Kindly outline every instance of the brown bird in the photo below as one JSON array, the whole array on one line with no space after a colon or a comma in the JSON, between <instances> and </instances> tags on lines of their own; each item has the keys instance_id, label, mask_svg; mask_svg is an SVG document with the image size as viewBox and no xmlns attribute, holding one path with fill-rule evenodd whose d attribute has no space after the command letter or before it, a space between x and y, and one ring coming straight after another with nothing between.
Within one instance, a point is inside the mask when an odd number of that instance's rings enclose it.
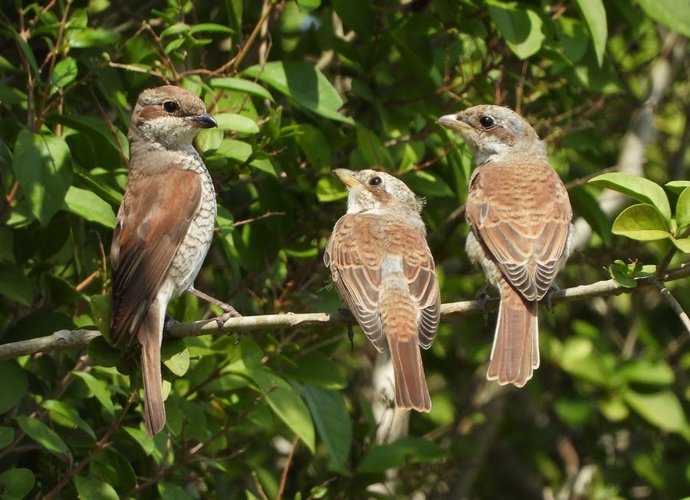
<instances>
[{"instance_id":1,"label":"brown bird","mask_svg":"<svg viewBox=\"0 0 690 500\"><path fill-rule=\"evenodd\" d=\"M203 101L188 91L173 85L144 90L139 96L132 115L129 132L130 155L128 184L118 214L110 252L113 276L111 342L120 347L140 343L143 385L145 396L145 422L149 436L158 433L164 426L166 417L163 399L160 352L166 308L172 298L191 288L208 251L212 238L216 213L215 193L210 175L192 143L199 129L217 127L216 121L208 114Z\"/></svg>"},{"instance_id":2,"label":"brown bird","mask_svg":"<svg viewBox=\"0 0 690 500\"><path fill-rule=\"evenodd\" d=\"M386 173L369 170L356 172L338 168L334 172L349 190L347 214L337 221L324 254L324 262L330 269L337 289L369 339L380 353L388 345L393 363L397 407L425 412L431 411L431 403L424 373L419 345L426 349L432 345L439 323L440 315L440 296L433 257L426 242L426 229L420 214L423 204L402 181Z\"/></svg>"},{"instance_id":3,"label":"brown bird","mask_svg":"<svg viewBox=\"0 0 690 500\"><path fill-rule=\"evenodd\" d=\"M527 121L509 108L491 105L479 105L455 114L442 116L437 123L460 133L475 156L477 167L470 178L466 215L472 231L467 237L466 250L471 260L481 265L489 282L498 288L501 298L495 336L487 375L487 379L522 387L529 380L540 363L539 355L537 305L550 289L558 272L562 269L569 254L572 211L567 192L561 180L549 163L544 144Z\"/></svg>"}]
</instances>

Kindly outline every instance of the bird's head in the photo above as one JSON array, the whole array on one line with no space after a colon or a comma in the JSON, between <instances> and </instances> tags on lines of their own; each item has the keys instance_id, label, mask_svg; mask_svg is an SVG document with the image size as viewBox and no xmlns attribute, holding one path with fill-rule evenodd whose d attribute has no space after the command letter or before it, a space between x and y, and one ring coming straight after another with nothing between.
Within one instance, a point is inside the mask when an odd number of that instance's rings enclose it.
<instances>
[{"instance_id":1,"label":"bird's head","mask_svg":"<svg viewBox=\"0 0 690 500\"><path fill-rule=\"evenodd\" d=\"M479 166L491 160L503 160L520 155L535 155L546 156L545 146L529 123L521 116L509 108L493 105L478 105L454 114L444 115L438 119L437 123L458 133L462 136L475 156L476 162Z\"/></svg>"},{"instance_id":2,"label":"bird's head","mask_svg":"<svg viewBox=\"0 0 690 500\"><path fill-rule=\"evenodd\" d=\"M191 148L195 136L200 129L217 127L217 123L207 111L203 102L199 97L180 87L167 85L160 87L144 90L139 96L132 115L129 137L131 141L141 140L160 144L166 149L174 150Z\"/></svg>"},{"instance_id":3,"label":"bird's head","mask_svg":"<svg viewBox=\"0 0 690 500\"><path fill-rule=\"evenodd\" d=\"M415 196L405 183L388 173L368 169L360 171L354 171L340 168L334 170L335 175L348 187L348 213L359 213L371 211L383 211L392 210L421 212L423 201Z\"/></svg>"}]
</instances>

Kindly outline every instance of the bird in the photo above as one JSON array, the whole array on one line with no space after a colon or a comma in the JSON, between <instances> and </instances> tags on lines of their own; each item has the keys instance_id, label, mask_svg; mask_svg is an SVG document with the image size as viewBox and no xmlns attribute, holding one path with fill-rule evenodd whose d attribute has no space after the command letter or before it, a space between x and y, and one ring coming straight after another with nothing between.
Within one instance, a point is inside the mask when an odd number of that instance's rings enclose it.
<instances>
[{"instance_id":1,"label":"bird","mask_svg":"<svg viewBox=\"0 0 690 500\"><path fill-rule=\"evenodd\" d=\"M466 241L466 251L471 261L481 266L488 282L499 290L500 300L497 324L486 378L502 385L511 384L522 388L540 365L538 338L538 302L547 295L570 253L572 210L566 187L549 162L545 145L528 121L510 108L494 105L477 105L457 113L441 116L437 123L460 134L475 157L476 168L470 177L466 207L466 217L471 229Z\"/></svg>"},{"instance_id":2,"label":"bird","mask_svg":"<svg viewBox=\"0 0 690 500\"><path fill-rule=\"evenodd\" d=\"M380 353L388 347L393 365L396 408L426 412L431 411L431 401L425 377L420 348L428 349L434 340L440 319L440 294L433 257L426 240L426 228L421 216L423 202L399 179L387 173L368 169L357 172L340 168L333 171L348 189L347 213L336 222L324 255L324 263L330 270L338 292L368 338Z\"/></svg>"},{"instance_id":3,"label":"bird","mask_svg":"<svg viewBox=\"0 0 690 500\"><path fill-rule=\"evenodd\" d=\"M126 189L117 214L110 252L112 272L112 299L110 341L117 347L130 348L139 344L144 394L144 416L147 433L150 437L161 431L165 424L166 416L162 390L161 358L160 353L166 309L171 299L191 288L211 245L216 215L216 197L211 177L202 159L192 144L199 130L216 127L217 123L199 97L181 87L166 85L141 91L133 111L128 134L130 156Z\"/></svg>"}]
</instances>

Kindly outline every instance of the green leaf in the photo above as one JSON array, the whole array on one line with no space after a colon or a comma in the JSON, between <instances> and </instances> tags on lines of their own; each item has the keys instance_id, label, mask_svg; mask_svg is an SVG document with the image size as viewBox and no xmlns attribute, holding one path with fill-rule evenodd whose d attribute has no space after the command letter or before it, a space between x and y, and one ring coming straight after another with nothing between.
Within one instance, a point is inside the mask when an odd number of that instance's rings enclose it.
<instances>
[{"instance_id":1,"label":"green leaf","mask_svg":"<svg viewBox=\"0 0 690 500\"><path fill-rule=\"evenodd\" d=\"M625 194L641 202L650 204L656 207L661 214L667 221L671 221L671 211L668 199L663 189L655 183L647 179L620 172L604 173L591 179L587 183L608 188Z\"/></svg>"},{"instance_id":2,"label":"green leaf","mask_svg":"<svg viewBox=\"0 0 690 500\"><path fill-rule=\"evenodd\" d=\"M93 439L96 439L95 433L89 424L83 420L75 409L60 401L54 400L45 400L42 405L49 413L51 420L58 424L71 429L78 429L82 430Z\"/></svg>"},{"instance_id":3,"label":"green leaf","mask_svg":"<svg viewBox=\"0 0 690 500\"><path fill-rule=\"evenodd\" d=\"M686 0L638 0L639 4L649 17L667 26L673 30L690 38L690 11Z\"/></svg>"},{"instance_id":4,"label":"green leaf","mask_svg":"<svg viewBox=\"0 0 690 500\"><path fill-rule=\"evenodd\" d=\"M65 196L65 202L68 211L83 218L84 219L98 223L110 229L114 228L115 224L115 214L110 204L95 194L91 192L74 186L70 186Z\"/></svg>"},{"instance_id":5,"label":"green leaf","mask_svg":"<svg viewBox=\"0 0 690 500\"><path fill-rule=\"evenodd\" d=\"M603 387L607 387L612 380L611 371L606 365L601 357L595 350L591 340L587 338L577 337L571 337L564 343L562 352L560 358L560 365L565 371L577 377Z\"/></svg>"},{"instance_id":6,"label":"green leaf","mask_svg":"<svg viewBox=\"0 0 690 500\"><path fill-rule=\"evenodd\" d=\"M690 180L677 180L675 181L671 181L665 184L665 185L670 191L680 195L687 187L690 187Z\"/></svg>"},{"instance_id":7,"label":"green leaf","mask_svg":"<svg viewBox=\"0 0 690 500\"><path fill-rule=\"evenodd\" d=\"M320 438L323 442L329 454L329 469L336 472L346 473L346 466L352 439L352 423L342 396L338 391L320 389L312 386L304 386L302 392L309 407Z\"/></svg>"},{"instance_id":8,"label":"green leaf","mask_svg":"<svg viewBox=\"0 0 690 500\"><path fill-rule=\"evenodd\" d=\"M612 233L640 241L650 241L666 239L671 236L668 220L663 217L656 207L645 203L641 203L628 207L619 214L612 226Z\"/></svg>"},{"instance_id":9,"label":"green leaf","mask_svg":"<svg viewBox=\"0 0 690 500\"><path fill-rule=\"evenodd\" d=\"M589 30L593 44L598 64L601 67L606 48L607 35L608 33L606 11L602 0L576 0L577 6Z\"/></svg>"},{"instance_id":10,"label":"green leaf","mask_svg":"<svg viewBox=\"0 0 690 500\"><path fill-rule=\"evenodd\" d=\"M533 55L541 49L545 36L543 32L543 22L539 15L533 10L520 8L515 4L489 0L487 4L491 18L513 52L521 59L525 59Z\"/></svg>"},{"instance_id":11,"label":"green leaf","mask_svg":"<svg viewBox=\"0 0 690 500\"><path fill-rule=\"evenodd\" d=\"M110 394L107 385L104 381L97 379L89 373L80 371L73 371L72 373L75 377L79 378L84 382L91 392L91 393L101 404L110 415L114 415L114 409Z\"/></svg>"},{"instance_id":12,"label":"green leaf","mask_svg":"<svg viewBox=\"0 0 690 500\"><path fill-rule=\"evenodd\" d=\"M0 450L8 446L14 439L14 428L6 426L0 426Z\"/></svg>"},{"instance_id":13,"label":"green leaf","mask_svg":"<svg viewBox=\"0 0 690 500\"><path fill-rule=\"evenodd\" d=\"M139 428L124 426L123 429L142 450L146 455L152 455L156 451L155 444L154 440L148 436L144 431Z\"/></svg>"},{"instance_id":14,"label":"green leaf","mask_svg":"<svg viewBox=\"0 0 690 500\"><path fill-rule=\"evenodd\" d=\"M33 488L35 484L35 479L34 474L30 469L22 468L15 468L4 471L0 475L0 490L1 494L0 498L4 500L12 500L25 498Z\"/></svg>"},{"instance_id":15,"label":"green leaf","mask_svg":"<svg viewBox=\"0 0 690 500\"><path fill-rule=\"evenodd\" d=\"M610 219L603 211L597 199L593 194L594 189L583 186L575 186L567 190L574 211L585 219L596 233L599 235L605 244L610 244L612 239Z\"/></svg>"},{"instance_id":16,"label":"green leaf","mask_svg":"<svg viewBox=\"0 0 690 500\"><path fill-rule=\"evenodd\" d=\"M123 491L128 491L135 487L137 482L136 473L131 462L131 456L126 456L115 447L109 447L102 450L95 455L90 465L90 469L91 475L101 478L118 490Z\"/></svg>"},{"instance_id":17,"label":"green leaf","mask_svg":"<svg viewBox=\"0 0 690 500\"><path fill-rule=\"evenodd\" d=\"M17 416L15 419L24 433L40 445L49 452L62 457L67 457L71 460L71 453L67 446L60 436L42 422L34 417L24 416Z\"/></svg>"},{"instance_id":18,"label":"green leaf","mask_svg":"<svg viewBox=\"0 0 690 500\"><path fill-rule=\"evenodd\" d=\"M297 0L298 5L302 8L309 10L312 10L318 8L321 4L321 0Z\"/></svg>"},{"instance_id":19,"label":"green leaf","mask_svg":"<svg viewBox=\"0 0 690 500\"><path fill-rule=\"evenodd\" d=\"M80 500L119 500L119 496L114 488L106 482L91 476L74 476L74 483Z\"/></svg>"},{"instance_id":20,"label":"green leaf","mask_svg":"<svg viewBox=\"0 0 690 500\"><path fill-rule=\"evenodd\" d=\"M662 360L653 361L649 359L638 359L640 360L629 361L619 368L618 375L628 382L653 385L671 385L675 380L674 372L666 362Z\"/></svg>"},{"instance_id":21,"label":"green leaf","mask_svg":"<svg viewBox=\"0 0 690 500\"><path fill-rule=\"evenodd\" d=\"M358 468L358 472L363 473L383 473L389 469L393 469L408 464L415 464L426 463L441 459L446 456L446 452L436 443L417 437L405 437L399 439L393 443L381 446L373 447L363 458Z\"/></svg>"},{"instance_id":22,"label":"green leaf","mask_svg":"<svg viewBox=\"0 0 690 500\"><path fill-rule=\"evenodd\" d=\"M78 69L76 60L71 57L62 58L56 65L51 76L51 85L56 88L64 88L75 80L78 75Z\"/></svg>"},{"instance_id":23,"label":"green leaf","mask_svg":"<svg viewBox=\"0 0 690 500\"><path fill-rule=\"evenodd\" d=\"M115 31L101 28L90 28L85 27L81 28L68 29L67 36L68 43L71 48L83 48L103 46L113 45L120 41L121 35Z\"/></svg>"},{"instance_id":24,"label":"green leaf","mask_svg":"<svg viewBox=\"0 0 690 500\"><path fill-rule=\"evenodd\" d=\"M347 192L343 187L342 183L336 179L329 176L327 177L323 177L317 182L316 191L317 198L321 202L331 202L343 199L347 197Z\"/></svg>"},{"instance_id":25,"label":"green leaf","mask_svg":"<svg viewBox=\"0 0 690 500\"><path fill-rule=\"evenodd\" d=\"M627 264L620 260L617 260L608 267L610 277L623 287L631 289L637 287L637 282L635 279L633 270L631 269L631 265Z\"/></svg>"},{"instance_id":26,"label":"green leaf","mask_svg":"<svg viewBox=\"0 0 690 500\"><path fill-rule=\"evenodd\" d=\"M621 395L617 393L614 397L600 401L599 408L604 417L613 422L619 422L627 418L630 412Z\"/></svg>"},{"instance_id":27,"label":"green leaf","mask_svg":"<svg viewBox=\"0 0 690 500\"><path fill-rule=\"evenodd\" d=\"M231 158L241 163L247 162L252 153L252 146L246 142L230 139L224 139L216 152L219 156Z\"/></svg>"},{"instance_id":28,"label":"green leaf","mask_svg":"<svg viewBox=\"0 0 690 500\"><path fill-rule=\"evenodd\" d=\"M639 415L653 425L664 431L671 432L679 432L686 424L685 416L681 405L675 394L669 390L662 391L650 394L644 394L628 389L623 393L624 401Z\"/></svg>"},{"instance_id":29,"label":"green leaf","mask_svg":"<svg viewBox=\"0 0 690 500\"><path fill-rule=\"evenodd\" d=\"M16 302L25 306L31 306L34 296L33 287L31 281L27 278L19 267L15 265L2 264L0 267L0 294Z\"/></svg>"},{"instance_id":30,"label":"green leaf","mask_svg":"<svg viewBox=\"0 0 690 500\"><path fill-rule=\"evenodd\" d=\"M223 77L225 78L212 78L209 83L212 88L218 88L237 91L266 99L274 103L273 97L267 89L260 85L252 81L240 78Z\"/></svg>"},{"instance_id":31,"label":"green leaf","mask_svg":"<svg viewBox=\"0 0 690 500\"><path fill-rule=\"evenodd\" d=\"M259 79L292 99L296 105L323 117L349 124L355 123L352 119L343 115L338 111L343 104L343 100L327 78L314 66L306 62L294 61L271 61L262 66L257 64L243 71L243 75Z\"/></svg>"},{"instance_id":32,"label":"green leaf","mask_svg":"<svg viewBox=\"0 0 690 500\"><path fill-rule=\"evenodd\" d=\"M684 253L690 253L690 238L680 238L682 239L671 238L673 244L680 250Z\"/></svg>"},{"instance_id":33,"label":"green leaf","mask_svg":"<svg viewBox=\"0 0 690 500\"><path fill-rule=\"evenodd\" d=\"M204 33L214 33L233 34L234 30L226 26L220 24L212 23L200 23L196 24L189 29L189 34Z\"/></svg>"},{"instance_id":34,"label":"green leaf","mask_svg":"<svg viewBox=\"0 0 690 500\"><path fill-rule=\"evenodd\" d=\"M324 354L318 351L317 350L300 357L297 366L286 368L286 374L291 378L293 378L303 383L313 385L325 389L342 389L346 387L347 381L340 368L333 360Z\"/></svg>"},{"instance_id":35,"label":"green leaf","mask_svg":"<svg viewBox=\"0 0 690 500\"><path fill-rule=\"evenodd\" d=\"M414 170L405 174L400 178L419 196L432 198L449 197L455 197L447 183L437 175L428 171Z\"/></svg>"},{"instance_id":36,"label":"green leaf","mask_svg":"<svg viewBox=\"0 0 690 500\"><path fill-rule=\"evenodd\" d=\"M101 294L91 296L89 302L92 317L99 331L108 339L108 336L110 328L111 304L112 300L109 295L99 295Z\"/></svg>"},{"instance_id":37,"label":"green leaf","mask_svg":"<svg viewBox=\"0 0 690 500\"><path fill-rule=\"evenodd\" d=\"M187 493L183 488L176 484L164 481L160 481L157 486L159 495L161 499L168 500L194 500L194 497Z\"/></svg>"},{"instance_id":38,"label":"green leaf","mask_svg":"<svg viewBox=\"0 0 690 500\"><path fill-rule=\"evenodd\" d=\"M161 349L161 357L165 366L175 375L179 377L183 376L188 371L190 364L190 355L185 343L182 339L171 339L164 342Z\"/></svg>"},{"instance_id":39,"label":"green leaf","mask_svg":"<svg viewBox=\"0 0 690 500\"><path fill-rule=\"evenodd\" d=\"M385 170L390 170L394 168L394 163L389 151L383 147L382 143L378 136L367 128L357 125L356 130L357 144L358 146L357 153L363 157L364 163L363 167L373 168L377 168Z\"/></svg>"},{"instance_id":40,"label":"green leaf","mask_svg":"<svg viewBox=\"0 0 690 500\"><path fill-rule=\"evenodd\" d=\"M375 17L374 8L370 0L333 0L333 8L341 19L345 26L357 32L358 36L365 40L369 38L373 31L374 21Z\"/></svg>"},{"instance_id":41,"label":"green leaf","mask_svg":"<svg viewBox=\"0 0 690 500\"><path fill-rule=\"evenodd\" d=\"M315 434L314 425L309 410L296 390L283 379L267 368L259 364L254 365L255 361L251 360L252 365L246 365L244 360L239 360L228 367L227 372L235 373L249 379L263 395L276 415L304 442L313 454L315 447Z\"/></svg>"},{"instance_id":42,"label":"green leaf","mask_svg":"<svg viewBox=\"0 0 690 500\"><path fill-rule=\"evenodd\" d=\"M0 414L4 413L14 407L27 395L28 383L27 372L18 365L15 360L6 361L0 362L0 380L2 380L3 389L0 392Z\"/></svg>"},{"instance_id":43,"label":"green leaf","mask_svg":"<svg viewBox=\"0 0 690 500\"><path fill-rule=\"evenodd\" d=\"M250 118L239 114L231 113L222 113L214 115L218 125L219 130L228 130L242 133L251 134L259 133L260 130L256 122Z\"/></svg>"},{"instance_id":44,"label":"green leaf","mask_svg":"<svg viewBox=\"0 0 690 500\"><path fill-rule=\"evenodd\" d=\"M690 188L686 188L681 193L676 204L676 211L675 213L677 225L677 233L679 234L690 225Z\"/></svg>"},{"instance_id":45,"label":"green leaf","mask_svg":"<svg viewBox=\"0 0 690 500\"><path fill-rule=\"evenodd\" d=\"M26 130L21 130L17 138L13 160L13 169L25 196L29 199L31 211L42 225L46 226L55 213L63 206L63 201L72 179L72 171L69 159L69 149L65 141L57 136L33 134Z\"/></svg>"}]
</instances>

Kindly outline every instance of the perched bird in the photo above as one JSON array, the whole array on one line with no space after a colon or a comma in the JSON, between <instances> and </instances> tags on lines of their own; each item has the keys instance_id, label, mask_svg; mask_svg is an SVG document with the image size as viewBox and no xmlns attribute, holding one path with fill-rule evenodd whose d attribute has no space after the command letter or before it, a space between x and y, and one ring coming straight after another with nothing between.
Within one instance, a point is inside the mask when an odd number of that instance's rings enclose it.
<instances>
[{"instance_id":1,"label":"perched bird","mask_svg":"<svg viewBox=\"0 0 690 500\"><path fill-rule=\"evenodd\" d=\"M426 240L426 229L420 214L423 204L402 181L386 173L369 170L356 172L336 168L335 173L349 190L347 213L337 221L324 254L324 262L330 269L337 289L369 339L380 353L388 345L393 363L396 407L428 412L431 407L419 346L428 349L434 340L440 317L440 296L434 261Z\"/></svg>"},{"instance_id":2,"label":"perched bird","mask_svg":"<svg viewBox=\"0 0 690 500\"><path fill-rule=\"evenodd\" d=\"M572 211L567 192L561 180L549 163L544 144L527 121L509 108L491 105L479 105L455 114L441 116L438 123L459 133L464 139L475 157L477 167L470 178L466 214L471 230L466 243L466 250L471 260L481 265L489 282L498 288L501 298L495 336L487 375L487 379L522 387L529 380L540 363L538 340L537 302L544 298L569 255Z\"/></svg>"},{"instance_id":3,"label":"perched bird","mask_svg":"<svg viewBox=\"0 0 690 500\"><path fill-rule=\"evenodd\" d=\"M216 213L215 191L208 171L192 143L199 129L217 127L216 121L208 114L203 101L187 90L174 86L163 86L142 91L133 112L129 131L130 155L128 184L118 213L110 252L113 281L110 339L117 346L124 347L140 343L143 385L145 396L145 423L150 436L162 430L167 418L163 401L160 350L166 309L169 301L191 287L202 265L212 240Z\"/></svg>"}]
</instances>

